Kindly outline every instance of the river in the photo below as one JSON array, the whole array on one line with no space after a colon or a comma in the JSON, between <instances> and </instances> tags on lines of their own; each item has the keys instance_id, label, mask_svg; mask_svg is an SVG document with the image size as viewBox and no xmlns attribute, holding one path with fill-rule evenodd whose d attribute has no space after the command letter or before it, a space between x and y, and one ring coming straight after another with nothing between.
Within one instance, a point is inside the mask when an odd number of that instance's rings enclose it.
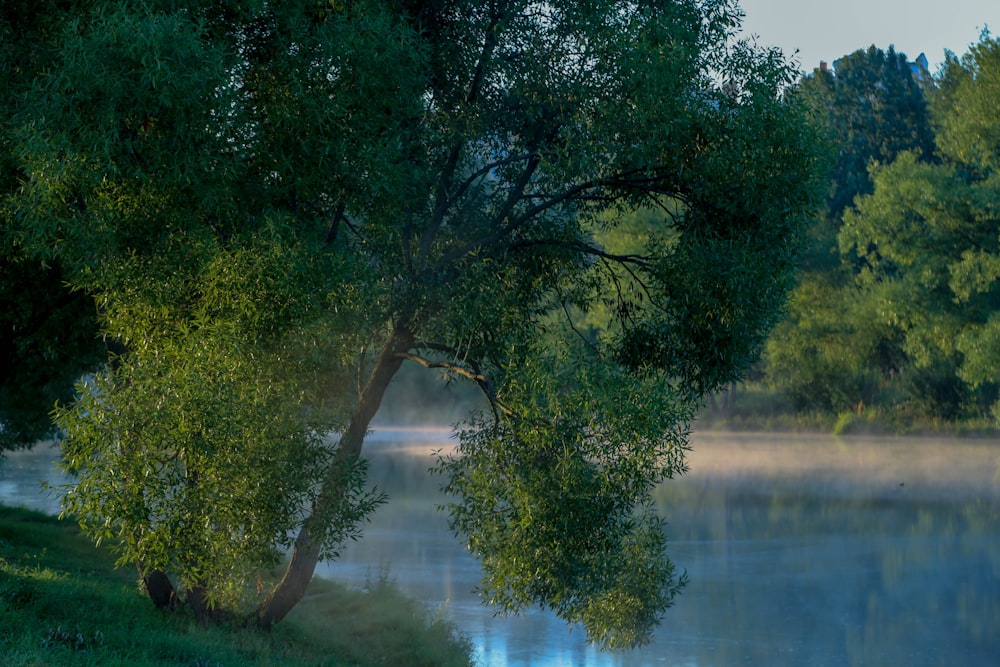
<instances>
[{"instance_id":1,"label":"river","mask_svg":"<svg viewBox=\"0 0 1000 667\"><path fill-rule=\"evenodd\" d=\"M658 510L667 519L671 558L690 578L650 645L624 654L604 655L587 644L582 632L539 610L514 618L497 618L473 593L479 577L478 566L448 530L446 517L437 511L439 481L426 472L434 461L431 451L450 446L445 432L379 429L365 447L371 462L370 481L390 493L390 502L379 510L360 542L350 544L339 561L321 567L320 574L363 585L384 575L450 618L474 641L483 667L587 667L777 665L814 666L877 665L993 667L1000 663L1000 441L917 438L838 438L817 436L695 433L688 474L657 489ZM58 502L40 493L36 480L59 481L48 465L52 450L10 454L0 466L0 502L25 504L54 512Z\"/></svg>"}]
</instances>

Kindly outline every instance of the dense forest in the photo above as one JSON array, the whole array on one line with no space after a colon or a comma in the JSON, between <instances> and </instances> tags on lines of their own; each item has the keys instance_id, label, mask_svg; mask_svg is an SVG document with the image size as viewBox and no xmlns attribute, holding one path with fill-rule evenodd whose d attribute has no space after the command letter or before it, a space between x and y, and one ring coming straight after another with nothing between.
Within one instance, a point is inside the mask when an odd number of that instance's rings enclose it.
<instances>
[{"instance_id":1,"label":"dense forest","mask_svg":"<svg viewBox=\"0 0 1000 667\"><path fill-rule=\"evenodd\" d=\"M759 424L781 412L800 423L836 424L837 429L859 424L899 431L972 424L986 429L1000 414L997 402L1000 361L1000 137L1000 42L987 33L961 57L951 54L933 77L892 48L859 50L803 77L792 93L810 101L836 150L825 214L813 221L803 249L799 277L783 322L777 327L737 397L715 396L713 414L749 416Z\"/></svg>"}]
</instances>

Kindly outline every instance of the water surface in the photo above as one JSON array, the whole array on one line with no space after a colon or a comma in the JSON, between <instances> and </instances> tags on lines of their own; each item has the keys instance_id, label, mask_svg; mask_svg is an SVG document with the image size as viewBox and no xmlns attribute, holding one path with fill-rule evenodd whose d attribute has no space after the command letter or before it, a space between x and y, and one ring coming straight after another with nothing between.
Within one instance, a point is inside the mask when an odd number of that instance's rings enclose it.
<instances>
[{"instance_id":1,"label":"water surface","mask_svg":"<svg viewBox=\"0 0 1000 667\"><path fill-rule=\"evenodd\" d=\"M479 578L478 566L448 531L446 517L436 510L439 481L427 475L433 449L450 446L446 435L383 431L370 442L371 481L392 494L360 542L349 546L342 559L324 572L362 584L386 572L409 592L439 607L473 638L484 666L823 665L994 666L1000 664L1000 442L918 439L837 439L830 437L757 435L695 435L690 474L659 487L656 504L667 521L671 557L691 579L648 647L620 655L605 655L588 646L579 628L573 630L551 614L535 611L514 619L495 618L472 592Z\"/></svg>"},{"instance_id":2,"label":"water surface","mask_svg":"<svg viewBox=\"0 0 1000 667\"><path fill-rule=\"evenodd\" d=\"M345 579L359 586L385 575L456 622L474 640L482 666L617 666L662 665L724 667L731 665L877 665L994 667L1000 663L1000 443L995 441L755 435L695 434L689 474L657 489L658 509L667 520L671 557L691 581L666 615L652 645L625 654L605 655L588 646L582 632L539 610L512 619L494 617L473 592L479 577L479 567L447 529L447 518L437 510L440 480L428 475L433 450L450 447L447 432L381 429L365 447L371 461L370 481L391 493L389 504L380 509L360 542L349 545L340 561L322 567L322 575ZM50 464L54 450L11 453L0 465L0 501L57 511L58 501L41 493L37 480L60 481Z\"/></svg>"}]
</instances>

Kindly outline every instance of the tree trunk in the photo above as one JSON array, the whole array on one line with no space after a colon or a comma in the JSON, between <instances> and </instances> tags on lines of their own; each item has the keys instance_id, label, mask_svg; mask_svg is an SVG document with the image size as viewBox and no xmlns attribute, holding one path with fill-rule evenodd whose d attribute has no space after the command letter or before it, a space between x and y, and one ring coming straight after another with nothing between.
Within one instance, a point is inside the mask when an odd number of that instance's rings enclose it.
<instances>
[{"instance_id":1,"label":"tree trunk","mask_svg":"<svg viewBox=\"0 0 1000 667\"><path fill-rule=\"evenodd\" d=\"M225 617L225 613L217 607L210 606L206 598L206 591L204 586L198 585L188 587L185 597L185 602L188 608L192 611L197 622L206 627L216 625Z\"/></svg>"},{"instance_id":2,"label":"tree trunk","mask_svg":"<svg viewBox=\"0 0 1000 667\"><path fill-rule=\"evenodd\" d=\"M289 562L281 580L271 593L248 618L248 624L267 630L282 619L303 597L319 560L321 541L316 535L324 528L316 525L315 516L331 516L337 504L343 501L344 491L340 472L345 459L356 459L360 457L365 435L391 381L403 362L400 353L407 352L412 345L413 336L405 327L397 327L384 348L362 392L347 429L341 436L335 459L331 465L317 501L297 536Z\"/></svg>"},{"instance_id":3,"label":"tree trunk","mask_svg":"<svg viewBox=\"0 0 1000 667\"><path fill-rule=\"evenodd\" d=\"M139 569L144 585L149 596L157 609L171 609L177 602L177 597L176 592L166 573L159 570L154 570L147 573L140 567Z\"/></svg>"}]
</instances>

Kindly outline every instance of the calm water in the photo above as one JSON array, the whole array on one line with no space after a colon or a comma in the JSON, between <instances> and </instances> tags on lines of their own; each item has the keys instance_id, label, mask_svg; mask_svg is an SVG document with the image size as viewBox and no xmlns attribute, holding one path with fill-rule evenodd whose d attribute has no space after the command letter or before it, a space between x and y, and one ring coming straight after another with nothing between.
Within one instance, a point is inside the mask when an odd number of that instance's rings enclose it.
<instances>
[{"instance_id":1,"label":"calm water","mask_svg":"<svg viewBox=\"0 0 1000 667\"><path fill-rule=\"evenodd\" d=\"M514 619L497 618L474 597L479 568L447 530L446 517L436 511L439 481L427 475L432 450L450 446L446 433L381 430L370 440L371 482L389 491L391 500L374 519L362 541L349 546L340 562L324 567L321 574L357 583L387 576L455 621L475 642L483 666L782 665L822 665L991 666L1000 665L1000 443L993 441L946 441L923 439L841 439L801 436L695 435L690 474L661 487L656 498L668 525L672 559L689 574L690 583L667 614L652 646L612 657L589 648L582 633L544 612L533 612ZM37 478L57 479L48 469L52 451L12 454L0 466L0 502L20 502L53 510L57 503L39 494Z\"/></svg>"}]
</instances>

